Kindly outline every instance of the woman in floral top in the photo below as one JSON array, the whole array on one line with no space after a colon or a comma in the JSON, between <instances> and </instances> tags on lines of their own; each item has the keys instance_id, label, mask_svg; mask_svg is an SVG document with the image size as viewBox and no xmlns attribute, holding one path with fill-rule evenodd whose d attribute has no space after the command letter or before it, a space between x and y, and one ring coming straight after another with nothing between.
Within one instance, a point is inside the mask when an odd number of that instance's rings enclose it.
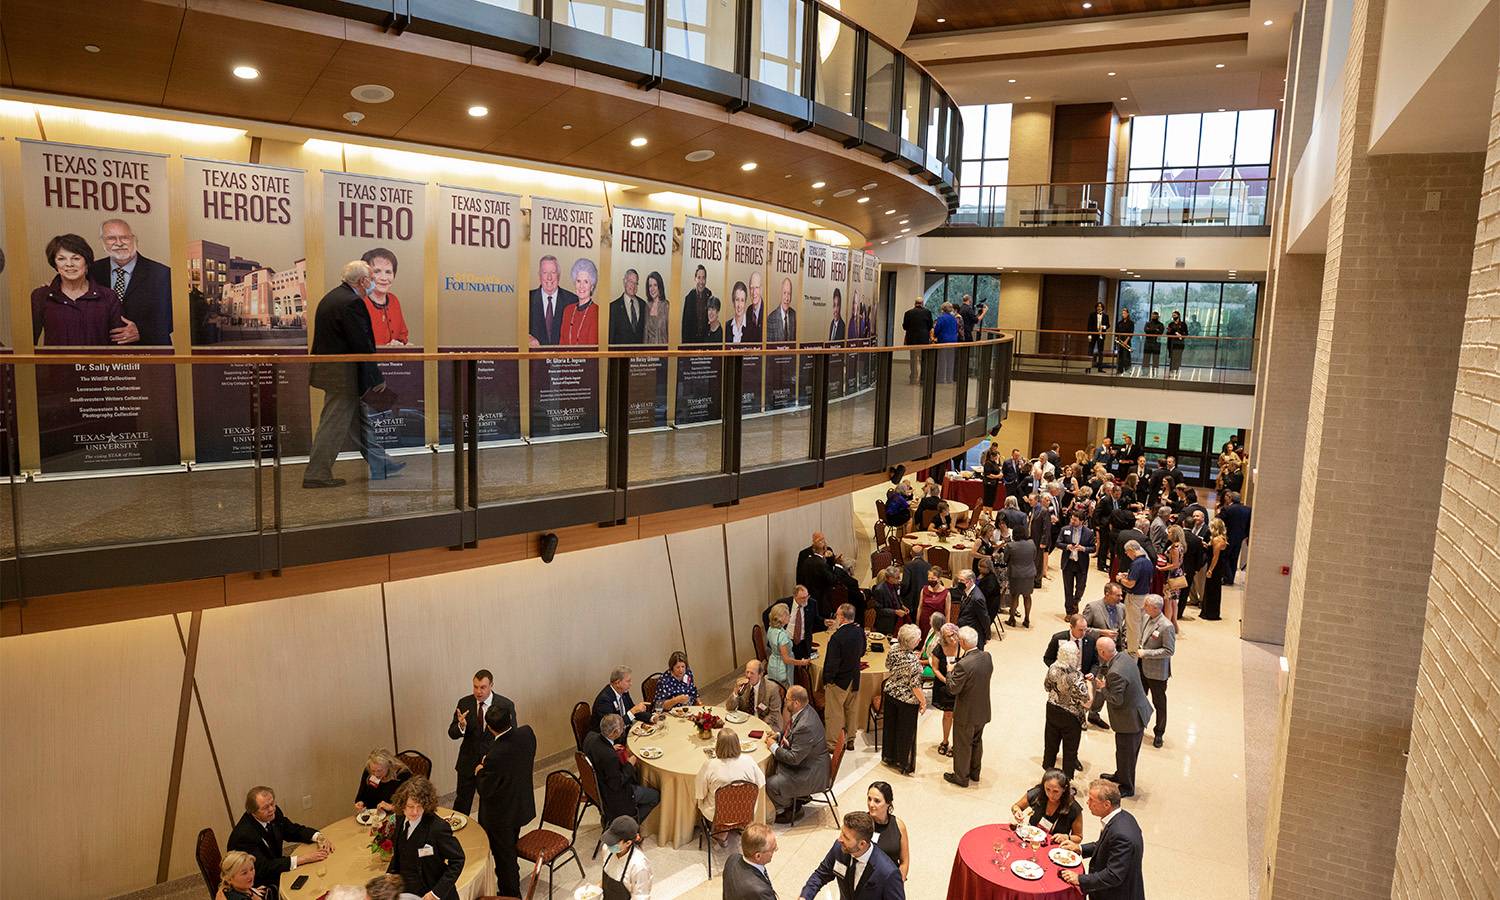
<instances>
[{"instance_id":1,"label":"woman in floral top","mask_svg":"<svg viewBox=\"0 0 1500 900\"><path fill-rule=\"evenodd\" d=\"M677 651L670 655L667 669L658 682L653 702L664 710L683 704L694 705L698 704L698 691L695 679L684 652Z\"/></svg>"},{"instance_id":2,"label":"woman in floral top","mask_svg":"<svg viewBox=\"0 0 1500 900\"><path fill-rule=\"evenodd\" d=\"M1093 687L1080 670L1080 652L1078 646L1070 640L1058 641L1057 660L1050 666L1044 679L1044 687L1047 692L1046 715L1044 735L1043 768L1053 769L1060 744L1063 757L1062 769L1070 781L1079 767L1077 752L1082 732L1082 724L1092 701Z\"/></svg>"},{"instance_id":3,"label":"woman in floral top","mask_svg":"<svg viewBox=\"0 0 1500 900\"><path fill-rule=\"evenodd\" d=\"M888 652L886 660L887 676L883 686L884 718L882 760L907 775L911 775L915 767L917 722L919 714L925 710L926 702L922 689L922 662L916 652L921 639L920 629L914 623L900 627L896 637L897 646Z\"/></svg>"}]
</instances>

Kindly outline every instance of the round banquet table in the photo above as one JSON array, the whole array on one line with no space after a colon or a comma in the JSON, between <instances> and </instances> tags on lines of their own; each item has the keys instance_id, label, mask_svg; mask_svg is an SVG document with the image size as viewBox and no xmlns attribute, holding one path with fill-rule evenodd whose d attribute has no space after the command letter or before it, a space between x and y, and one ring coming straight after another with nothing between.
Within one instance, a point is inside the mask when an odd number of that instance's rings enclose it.
<instances>
[{"instance_id":1,"label":"round banquet table","mask_svg":"<svg viewBox=\"0 0 1500 900\"><path fill-rule=\"evenodd\" d=\"M982 499L983 491L983 482L981 477L961 477L951 472L944 476L942 488L942 497L950 502L950 510L954 501L959 501L970 507L977 505ZM997 503L1004 503L1000 494L997 490Z\"/></svg>"},{"instance_id":2,"label":"round banquet table","mask_svg":"<svg viewBox=\"0 0 1500 900\"><path fill-rule=\"evenodd\" d=\"M868 709L887 676L886 655L892 645L893 636L885 636L884 640L876 642L883 645L883 649L876 651L868 649L861 660L867 665L861 670L860 687L856 701L854 729L864 728L868 718ZM814 691L822 684L822 675L826 644L830 633L825 631L812 635L813 646L817 654L808 667Z\"/></svg>"},{"instance_id":3,"label":"round banquet table","mask_svg":"<svg viewBox=\"0 0 1500 900\"><path fill-rule=\"evenodd\" d=\"M645 737L636 734L633 725L627 740L628 749L638 758L637 768L642 783L661 791L661 802L642 825L644 833L654 835L663 846L682 847L692 840L699 814L696 797L696 778L710 757L703 751L714 747L718 731L708 740L698 739L696 727L687 720L667 714L662 720L667 729ZM742 723L725 722L725 726L756 746L749 753L764 772L769 768L771 756L762 739L748 737L751 731L770 733L771 729L762 719L752 716ZM760 821L770 822L771 805L762 788L755 813ZM648 746L660 747L665 755L653 761L640 757L641 749ZM692 706L695 713L706 708L722 718L728 710L721 706Z\"/></svg>"},{"instance_id":4,"label":"round banquet table","mask_svg":"<svg viewBox=\"0 0 1500 900\"><path fill-rule=\"evenodd\" d=\"M941 547L949 552L949 562L945 569L945 574L950 574L973 567L973 559L978 543L977 539L957 534L951 534L941 538L935 532L923 531L910 533L902 537L904 554L908 559L912 558L919 547L926 549Z\"/></svg>"},{"instance_id":5,"label":"round banquet table","mask_svg":"<svg viewBox=\"0 0 1500 900\"><path fill-rule=\"evenodd\" d=\"M303 864L280 877L280 893L283 898L298 900L317 898L337 885L364 885L372 878L386 872L389 862L368 851L370 828L357 823L353 815L318 829L335 849L323 862ZM473 815L468 817L469 823L455 834L465 853L465 864L456 884L459 900L470 900L495 893L494 870L486 834ZM301 889L293 890L290 884L303 874L309 878ZM439 814L446 817L454 813L450 808L438 807ZM289 855L300 852L289 845L283 852Z\"/></svg>"},{"instance_id":6,"label":"round banquet table","mask_svg":"<svg viewBox=\"0 0 1500 900\"><path fill-rule=\"evenodd\" d=\"M1044 868L1045 874L1039 881L1029 881L1016 876L1009 868L1009 864L997 865L992 861L1001 856L992 848L999 842L1013 853L1011 860L1031 858L1032 850L1022 850L1022 844L1008 825L992 824L973 828L961 838L950 877L947 895L948 900L1077 900L1083 896L1077 888L1062 881L1059 874L1062 868L1047 858L1048 844L1035 852L1036 861ZM1074 871L1086 871L1081 863Z\"/></svg>"}]
</instances>

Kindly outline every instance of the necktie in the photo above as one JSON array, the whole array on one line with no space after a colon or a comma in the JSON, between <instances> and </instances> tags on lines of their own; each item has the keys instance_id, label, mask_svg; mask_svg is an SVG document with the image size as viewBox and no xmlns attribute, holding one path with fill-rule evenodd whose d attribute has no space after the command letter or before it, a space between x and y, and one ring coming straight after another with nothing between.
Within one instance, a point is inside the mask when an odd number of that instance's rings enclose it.
<instances>
[{"instance_id":1,"label":"necktie","mask_svg":"<svg viewBox=\"0 0 1500 900\"><path fill-rule=\"evenodd\" d=\"M856 884L856 870L858 866L858 860L851 857L843 879L842 892L842 896L846 898L851 898L854 896Z\"/></svg>"},{"instance_id":2,"label":"necktie","mask_svg":"<svg viewBox=\"0 0 1500 900\"><path fill-rule=\"evenodd\" d=\"M617 699L619 704L622 716L628 720L630 716L628 707L625 702L625 695L618 695Z\"/></svg>"},{"instance_id":3,"label":"necktie","mask_svg":"<svg viewBox=\"0 0 1500 900\"><path fill-rule=\"evenodd\" d=\"M126 271L122 268L116 267L114 270L113 289L116 295L123 299L126 285Z\"/></svg>"},{"instance_id":4,"label":"necktie","mask_svg":"<svg viewBox=\"0 0 1500 900\"><path fill-rule=\"evenodd\" d=\"M1118 628L1118 605L1106 605L1107 616L1112 631Z\"/></svg>"},{"instance_id":5,"label":"necktie","mask_svg":"<svg viewBox=\"0 0 1500 900\"><path fill-rule=\"evenodd\" d=\"M797 605L795 614L793 636L793 643L801 643L803 635L803 606Z\"/></svg>"},{"instance_id":6,"label":"necktie","mask_svg":"<svg viewBox=\"0 0 1500 900\"><path fill-rule=\"evenodd\" d=\"M629 322L632 328L635 326L637 317L636 302L634 298L627 298L627 309L629 318Z\"/></svg>"},{"instance_id":7,"label":"necktie","mask_svg":"<svg viewBox=\"0 0 1500 900\"><path fill-rule=\"evenodd\" d=\"M549 339L553 331L554 315L554 296L546 296L545 301L544 323L549 337Z\"/></svg>"}]
</instances>

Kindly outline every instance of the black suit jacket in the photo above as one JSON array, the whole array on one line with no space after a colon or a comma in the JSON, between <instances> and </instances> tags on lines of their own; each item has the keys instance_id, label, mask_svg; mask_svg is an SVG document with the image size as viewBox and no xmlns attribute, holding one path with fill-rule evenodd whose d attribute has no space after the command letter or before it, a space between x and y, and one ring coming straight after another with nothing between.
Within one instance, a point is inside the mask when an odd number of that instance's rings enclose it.
<instances>
[{"instance_id":1,"label":"black suit jacket","mask_svg":"<svg viewBox=\"0 0 1500 900\"><path fill-rule=\"evenodd\" d=\"M1081 640L1082 644L1080 670L1085 673L1092 672L1097 661L1096 645L1097 635L1089 628ZM1050 667L1057 660L1058 652L1057 646L1059 641L1072 641L1071 632L1068 628L1051 635L1047 644L1043 657L1043 663Z\"/></svg>"},{"instance_id":2,"label":"black suit jacket","mask_svg":"<svg viewBox=\"0 0 1500 900\"><path fill-rule=\"evenodd\" d=\"M254 885L278 887L280 875L291 870L291 858L283 852L283 843L311 843L316 833L315 829L290 821L278 806L275 818L264 828L249 812L244 813L232 830L227 841L226 850L247 852L254 858L256 872Z\"/></svg>"},{"instance_id":3,"label":"black suit jacket","mask_svg":"<svg viewBox=\"0 0 1500 900\"><path fill-rule=\"evenodd\" d=\"M1057 546L1061 554L1061 565L1066 569L1085 567L1089 564L1089 557L1095 550L1095 538L1094 531L1086 525L1078 529L1082 537L1071 541L1073 525L1065 523L1058 533ZM1082 548L1079 552L1079 560L1075 563L1071 558L1071 552L1067 549L1071 543L1078 543Z\"/></svg>"},{"instance_id":4,"label":"black suit jacket","mask_svg":"<svg viewBox=\"0 0 1500 900\"><path fill-rule=\"evenodd\" d=\"M612 714L623 714L618 707L613 690L607 683L596 696L592 710L591 730L597 733L601 721L604 716ZM652 714L647 710L635 715L636 721L649 722ZM628 692L623 697L626 708L634 707L636 703ZM626 723L627 727L631 724L628 715Z\"/></svg>"},{"instance_id":5,"label":"black suit jacket","mask_svg":"<svg viewBox=\"0 0 1500 900\"><path fill-rule=\"evenodd\" d=\"M1081 850L1083 856L1090 859L1089 872L1079 877L1079 887L1092 900L1144 900L1145 896L1142 869L1144 846L1143 835L1135 818L1128 812L1121 810L1115 814L1096 841L1083 844Z\"/></svg>"},{"instance_id":6,"label":"black suit jacket","mask_svg":"<svg viewBox=\"0 0 1500 900\"><path fill-rule=\"evenodd\" d=\"M602 811L604 821L611 821L616 817L624 815L635 816L637 811L634 792L637 779L635 770L621 761L613 745L598 732L591 732L585 737L583 751L593 767L604 807Z\"/></svg>"},{"instance_id":7,"label":"black suit jacket","mask_svg":"<svg viewBox=\"0 0 1500 900\"><path fill-rule=\"evenodd\" d=\"M316 308L312 349L313 355L354 354L374 354L375 346L372 325L363 298L349 285L341 283L323 296ZM354 372L354 385L361 396L371 388L384 382L375 361L354 363L319 363L314 365L310 374L310 385L327 390L335 390L348 387L350 370Z\"/></svg>"},{"instance_id":8,"label":"black suit jacket","mask_svg":"<svg viewBox=\"0 0 1500 900\"><path fill-rule=\"evenodd\" d=\"M529 295L530 308L529 313L529 334L543 346L552 346L560 343L562 322L565 309L569 306L576 305L578 301L577 295L559 286L554 305L552 329L546 327L542 290L539 286L530 290Z\"/></svg>"},{"instance_id":9,"label":"black suit jacket","mask_svg":"<svg viewBox=\"0 0 1500 900\"><path fill-rule=\"evenodd\" d=\"M461 774L471 774L475 766L486 756L493 742L482 718L476 715L477 702L471 693L458 700L447 734L451 739L462 740L455 768ZM497 693L492 693L491 705L500 704L502 708L509 707L512 723L518 722L515 705L511 700ZM462 710L468 715L465 730L459 731L457 710Z\"/></svg>"},{"instance_id":10,"label":"black suit jacket","mask_svg":"<svg viewBox=\"0 0 1500 900\"><path fill-rule=\"evenodd\" d=\"M723 900L778 900L775 891L767 876L754 866L745 860L741 853L735 851L725 864L723 875Z\"/></svg>"},{"instance_id":11,"label":"black suit jacket","mask_svg":"<svg viewBox=\"0 0 1500 900\"><path fill-rule=\"evenodd\" d=\"M921 345L930 343L932 330L934 325L933 317L930 311L924 307L920 308L913 307L904 314L902 324L904 335L904 344L909 345Z\"/></svg>"},{"instance_id":12,"label":"black suit jacket","mask_svg":"<svg viewBox=\"0 0 1500 900\"><path fill-rule=\"evenodd\" d=\"M845 321L841 318L834 318L830 324L830 329L828 339L830 341L843 341L846 337L846 326Z\"/></svg>"},{"instance_id":13,"label":"black suit jacket","mask_svg":"<svg viewBox=\"0 0 1500 900\"><path fill-rule=\"evenodd\" d=\"M536 755L537 741L531 726L517 726L493 740L477 778L480 801L480 824L487 829L509 826L517 829L531 821L536 814L532 777Z\"/></svg>"},{"instance_id":14,"label":"black suit jacket","mask_svg":"<svg viewBox=\"0 0 1500 900\"><path fill-rule=\"evenodd\" d=\"M859 665L866 651L868 644L864 629L859 624L850 623L835 629L829 638L825 647L823 682L851 691L858 683L860 675Z\"/></svg>"},{"instance_id":15,"label":"black suit jacket","mask_svg":"<svg viewBox=\"0 0 1500 900\"><path fill-rule=\"evenodd\" d=\"M638 345L644 342L644 331L647 303L643 298L636 297L637 314L633 328L626 307L626 299L623 294L610 303L609 309L608 340L610 346Z\"/></svg>"},{"instance_id":16,"label":"black suit jacket","mask_svg":"<svg viewBox=\"0 0 1500 900\"><path fill-rule=\"evenodd\" d=\"M173 327L171 301L171 269L167 266L137 254L136 263L122 298L123 316L136 324L140 336L139 345L170 345ZM96 260L90 265L88 275L99 284L113 289L110 257L106 256Z\"/></svg>"},{"instance_id":17,"label":"black suit jacket","mask_svg":"<svg viewBox=\"0 0 1500 900\"><path fill-rule=\"evenodd\" d=\"M404 891L422 897L429 891L441 900L458 900L456 881L465 865L465 855L448 822L435 813L426 813L413 829L411 837L406 836L406 819L402 815L397 817L394 852L387 871L401 875L404 883ZM420 853L426 847L430 847L432 852L425 856Z\"/></svg>"},{"instance_id":18,"label":"black suit jacket","mask_svg":"<svg viewBox=\"0 0 1500 900\"><path fill-rule=\"evenodd\" d=\"M701 293L694 287L684 297L682 313L682 328L680 338L680 344L700 344L709 341L709 333L707 319L707 300L713 293L705 288Z\"/></svg>"}]
</instances>

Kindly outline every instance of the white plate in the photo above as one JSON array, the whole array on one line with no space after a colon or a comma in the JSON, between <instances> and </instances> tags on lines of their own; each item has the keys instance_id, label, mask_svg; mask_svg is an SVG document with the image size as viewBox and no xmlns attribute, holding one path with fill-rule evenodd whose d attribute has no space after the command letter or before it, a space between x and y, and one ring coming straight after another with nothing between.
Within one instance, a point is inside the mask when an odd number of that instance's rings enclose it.
<instances>
[{"instance_id":1,"label":"white plate","mask_svg":"<svg viewBox=\"0 0 1500 900\"><path fill-rule=\"evenodd\" d=\"M645 737L653 734L658 730L655 726L642 723L637 723L632 729L632 733L636 736Z\"/></svg>"},{"instance_id":2,"label":"white plate","mask_svg":"<svg viewBox=\"0 0 1500 900\"><path fill-rule=\"evenodd\" d=\"M872 641L884 641L886 636L883 633L875 632L867 632L868 639Z\"/></svg>"},{"instance_id":3,"label":"white plate","mask_svg":"<svg viewBox=\"0 0 1500 900\"><path fill-rule=\"evenodd\" d=\"M756 746L756 742L747 740L743 740L740 744L741 752L746 753L752 752Z\"/></svg>"},{"instance_id":4,"label":"white plate","mask_svg":"<svg viewBox=\"0 0 1500 900\"><path fill-rule=\"evenodd\" d=\"M1048 856L1052 861L1060 866L1071 868L1081 865L1082 859L1080 855L1063 847L1054 847L1049 851Z\"/></svg>"},{"instance_id":5,"label":"white plate","mask_svg":"<svg viewBox=\"0 0 1500 900\"><path fill-rule=\"evenodd\" d=\"M1014 860L1010 866L1012 873L1025 880L1032 881L1040 880L1045 874L1045 869L1040 865L1028 859Z\"/></svg>"},{"instance_id":6,"label":"white plate","mask_svg":"<svg viewBox=\"0 0 1500 900\"><path fill-rule=\"evenodd\" d=\"M384 814L373 810L365 810L356 814L355 819L358 824L362 826L371 826L384 816Z\"/></svg>"},{"instance_id":7,"label":"white plate","mask_svg":"<svg viewBox=\"0 0 1500 900\"><path fill-rule=\"evenodd\" d=\"M1019 839L1026 842L1043 842L1047 840L1047 833L1038 827L1027 824L1018 826L1016 834Z\"/></svg>"},{"instance_id":8,"label":"white plate","mask_svg":"<svg viewBox=\"0 0 1500 900\"><path fill-rule=\"evenodd\" d=\"M642 747L637 754L641 758L649 760L653 760L661 758L665 753L661 748L653 746Z\"/></svg>"},{"instance_id":9,"label":"white plate","mask_svg":"<svg viewBox=\"0 0 1500 900\"><path fill-rule=\"evenodd\" d=\"M731 711L724 714L724 719L728 722L738 724L748 721L748 715L740 711Z\"/></svg>"},{"instance_id":10,"label":"white plate","mask_svg":"<svg viewBox=\"0 0 1500 900\"><path fill-rule=\"evenodd\" d=\"M453 832L461 831L467 825L469 821L468 817L459 813L453 812L448 815L447 818Z\"/></svg>"},{"instance_id":11,"label":"white plate","mask_svg":"<svg viewBox=\"0 0 1500 900\"><path fill-rule=\"evenodd\" d=\"M688 718L691 714L686 705L679 705L668 711L669 715L678 718Z\"/></svg>"}]
</instances>

